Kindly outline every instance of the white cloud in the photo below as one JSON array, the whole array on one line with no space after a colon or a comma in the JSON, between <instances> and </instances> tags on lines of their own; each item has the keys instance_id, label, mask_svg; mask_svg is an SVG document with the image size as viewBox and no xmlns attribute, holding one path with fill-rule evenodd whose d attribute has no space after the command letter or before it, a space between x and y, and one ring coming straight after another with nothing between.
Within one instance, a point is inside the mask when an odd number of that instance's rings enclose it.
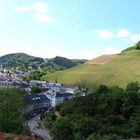
<instances>
[{"instance_id":1,"label":"white cloud","mask_svg":"<svg viewBox=\"0 0 140 140\"><path fill-rule=\"evenodd\" d=\"M50 24L55 22L55 20L52 16L48 15L49 11L47 5L45 3L41 2L38 2L34 3L32 5L28 6L18 6L14 9L17 11L22 12L31 11L35 11L34 15L33 13L33 18L38 20L38 21Z\"/></svg>"},{"instance_id":2,"label":"white cloud","mask_svg":"<svg viewBox=\"0 0 140 140\"><path fill-rule=\"evenodd\" d=\"M140 40L140 34L131 33L128 29L121 29L117 31L119 32L116 33L108 31L108 30L103 29L101 30L96 30L96 31L98 34L98 38L103 39L112 39L114 36L114 39L119 39L123 41L128 43L137 42Z\"/></svg>"},{"instance_id":3,"label":"white cloud","mask_svg":"<svg viewBox=\"0 0 140 140\"><path fill-rule=\"evenodd\" d=\"M140 39L140 34L133 34L132 36L131 34L130 40L136 42L138 42Z\"/></svg>"},{"instance_id":4,"label":"white cloud","mask_svg":"<svg viewBox=\"0 0 140 140\"><path fill-rule=\"evenodd\" d=\"M130 32L126 29L122 29L116 34L117 38L128 38L130 36Z\"/></svg>"},{"instance_id":5,"label":"white cloud","mask_svg":"<svg viewBox=\"0 0 140 140\"><path fill-rule=\"evenodd\" d=\"M33 17L41 22L48 23L50 24L55 22L55 19L50 16L49 15L36 13L36 15L35 13Z\"/></svg>"},{"instance_id":6,"label":"white cloud","mask_svg":"<svg viewBox=\"0 0 140 140\"><path fill-rule=\"evenodd\" d=\"M97 30L96 32L98 33L98 37L101 39L110 39L114 37L113 33L109 31L105 30Z\"/></svg>"}]
</instances>

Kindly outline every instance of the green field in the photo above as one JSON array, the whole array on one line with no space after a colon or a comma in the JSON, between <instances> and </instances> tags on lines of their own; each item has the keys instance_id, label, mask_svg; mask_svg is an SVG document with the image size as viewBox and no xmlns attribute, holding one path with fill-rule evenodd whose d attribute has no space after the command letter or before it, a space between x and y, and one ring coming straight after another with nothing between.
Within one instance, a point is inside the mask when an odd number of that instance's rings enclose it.
<instances>
[{"instance_id":1,"label":"green field","mask_svg":"<svg viewBox=\"0 0 140 140\"><path fill-rule=\"evenodd\" d=\"M107 63L103 65L97 65L87 64L83 64L73 68L62 71L57 72L46 76L43 76L42 79L48 81L54 81L57 79L58 82L60 82L68 84L74 84L79 83L84 81L89 84L94 86L95 85L96 86L100 84L105 84L110 86L113 85L117 85L121 87L125 87L129 82L136 81L140 82L140 50L130 50L117 55L117 56Z\"/></svg>"}]
</instances>

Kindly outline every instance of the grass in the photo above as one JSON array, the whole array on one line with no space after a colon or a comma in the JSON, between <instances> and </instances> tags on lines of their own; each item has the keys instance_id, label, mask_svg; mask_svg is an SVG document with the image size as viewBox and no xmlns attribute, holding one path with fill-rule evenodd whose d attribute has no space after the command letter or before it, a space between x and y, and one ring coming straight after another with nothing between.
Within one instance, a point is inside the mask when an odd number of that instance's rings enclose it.
<instances>
[{"instance_id":1,"label":"grass","mask_svg":"<svg viewBox=\"0 0 140 140\"><path fill-rule=\"evenodd\" d=\"M110 61L107 63L103 65L99 65L83 64L73 68L62 71L57 72L49 75L43 76L42 79L48 81L55 81L57 78L58 82L60 82L68 84L74 84L78 83L82 81L86 81L90 86L94 85L96 86L100 84L105 84L109 86L116 85L122 87L124 87L129 83L133 81L137 81L140 82L140 51L136 50L132 50L130 51L124 52L118 55Z\"/></svg>"}]
</instances>

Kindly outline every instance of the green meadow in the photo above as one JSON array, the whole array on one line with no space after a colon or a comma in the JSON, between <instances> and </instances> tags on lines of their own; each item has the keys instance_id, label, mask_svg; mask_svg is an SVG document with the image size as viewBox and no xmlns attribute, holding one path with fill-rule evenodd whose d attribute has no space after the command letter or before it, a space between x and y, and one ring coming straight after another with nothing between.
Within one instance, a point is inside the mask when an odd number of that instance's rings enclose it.
<instances>
[{"instance_id":1,"label":"green meadow","mask_svg":"<svg viewBox=\"0 0 140 140\"><path fill-rule=\"evenodd\" d=\"M140 50L130 50L117 55L117 56L107 63L103 65L99 65L97 64L95 65L86 63L72 68L66 70L60 71L47 75L43 76L42 79L48 81L53 81L58 80L56 81L61 82L67 84L75 84L84 82L90 86L97 86L100 84L104 84L109 86L116 85L121 87L125 87L128 83L135 81L136 81L140 82Z\"/></svg>"}]
</instances>

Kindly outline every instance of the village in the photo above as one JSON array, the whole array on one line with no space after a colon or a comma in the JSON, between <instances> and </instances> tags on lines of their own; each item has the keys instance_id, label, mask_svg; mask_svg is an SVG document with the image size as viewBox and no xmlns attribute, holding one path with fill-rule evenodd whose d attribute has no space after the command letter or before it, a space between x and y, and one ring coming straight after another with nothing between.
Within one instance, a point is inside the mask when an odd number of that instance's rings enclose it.
<instances>
[{"instance_id":1,"label":"village","mask_svg":"<svg viewBox=\"0 0 140 140\"><path fill-rule=\"evenodd\" d=\"M32 106L31 108L37 112L37 109L41 111L41 108L43 111L43 109L51 107L55 107L57 104L62 103L66 100L67 100L71 99L75 97L75 94L79 87L71 85L66 85L61 83L53 82L49 82L37 80L31 80L29 81L23 80L23 77L30 74L32 72L26 72L18 70L0 69L0 88L13 88L24 89L27 93L27 94L24 99L26 103ZM35 88L40 89L37 94L32 93L32 88ZM24 107L24 111L26 112L29 112L28 107L25 109ZM32 111L30 111L31 113L32 115ZM26 117L26 114L25 115Z\"/></svg>"},{"instance_id":2,"label":"village","mask_svg":"<svg viewBox=\"0 0 140 140\"><path fill-rule=\"evenodd\" d=\"M51 139L51 138L48 131L44 128L43 123L41 126L42 118L43 120L43 115L47 113L48 112L52 112L56 113L55 111L55 107L59 104L60 104L68 100L70 100L76 97L79 90L78 86L71 85L67 85L62 83L54 82L48 82L39 80L35 80L25 81L22 77L26 75L29 75L31 71L30 72L26 72L17 70L13 70L1 69L0 72L0 88L14 88L18 89L25 90L27 94L23 97L24 102L24 106L22 107L20 111L26 121L26 124L25 124L29 131L30 131L31 135L36 136L42 137L44 139ZM88 92L86 89L81 92L80 91L80 96L85 96ZM38 90L35 93L31 90L36 89Z\"/></svg>"}]
</instances>

